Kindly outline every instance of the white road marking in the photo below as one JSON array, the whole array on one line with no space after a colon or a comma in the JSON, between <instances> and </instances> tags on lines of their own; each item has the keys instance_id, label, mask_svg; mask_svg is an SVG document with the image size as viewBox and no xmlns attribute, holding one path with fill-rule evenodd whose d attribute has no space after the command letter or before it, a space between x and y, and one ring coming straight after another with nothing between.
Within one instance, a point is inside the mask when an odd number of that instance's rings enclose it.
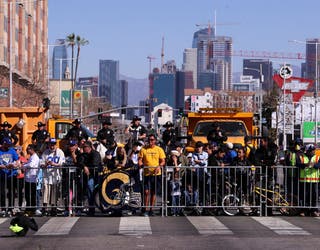
<instances>
[{"instance_id":1,"label":"white road marking","mask_svg":"<svg viewBox=\"0 0 320 250\"><path fill-rule=\"evenodd\" d=\"M54 217L56 218L52 218L43 225L35 234L36 235L67 235L75 224L79 218L80 217Z\"/></svg>"},{"instance_id":2,"label":"white road marking","mask_svg":"<svg viewBox=\"0 0 320 250\"><path fill-rule=\"evenodd\" d=\"M0 218L0 224L1 224L8 220L7 218Z\"/></svg>"},{"instance_id":3,"label":"white road marking","mask_svg":"<svg viewBox=\"0 0 320 250\"><path fill-rule=\"evenodd\" d=\"M149 217L121 217L120 221L119 230L119 234L128 235L151 235L152 233Z\"/></svg>"},{"instance_id":4,"label":"white road marking","mask_svg":"<svg viewBox=\"0 0 320 250\"><path fill-rule=\"evenodd\" d=\"M188 216L187 218L198 231L200 234L204 234L223 235L229 235L234 233L217 219L214 217L209 217L203 216L199 217L199 216L192 217Z\"/></svg>"},{"instance_id":5,"label":"white road marking","mask_svg":"<svg viewBox=\"0 0 320 250\"><path fill-rule=\"evenodd\" d=\"M284 220L284 219L272 217L250 217L255 220L264 226L270 229L276 233L280 235L310 235L310 233L306 231L301 228L294 225Z\"/></svg>"}]
</instances>

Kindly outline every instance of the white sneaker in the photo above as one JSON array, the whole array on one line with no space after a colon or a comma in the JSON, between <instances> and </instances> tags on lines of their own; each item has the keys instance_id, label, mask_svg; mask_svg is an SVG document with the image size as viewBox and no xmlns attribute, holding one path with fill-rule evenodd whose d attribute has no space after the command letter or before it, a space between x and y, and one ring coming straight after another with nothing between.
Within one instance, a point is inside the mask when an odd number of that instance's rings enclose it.
<instances>
[{"instance_id":1,"label":"white sneaker","mask_svg":"<svg viewBox=\"0 0 320 250\"><path fill-rule=\"evenodd\" d=\"M35 215L38 216L42 216L42 212L38 209L35 211Z\"/></svg>"}]
</instances>

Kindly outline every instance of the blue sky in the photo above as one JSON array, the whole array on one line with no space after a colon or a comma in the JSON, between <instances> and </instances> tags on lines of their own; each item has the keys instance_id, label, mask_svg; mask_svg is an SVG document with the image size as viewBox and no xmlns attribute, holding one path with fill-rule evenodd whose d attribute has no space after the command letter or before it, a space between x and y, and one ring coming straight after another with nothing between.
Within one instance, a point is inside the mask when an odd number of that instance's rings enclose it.
<instances>
[{"instance_id":1,"label":"blue sky","mask_svg":"<svg viewBox=\"0 0 320 250\"><path fill-rule=\"evenodd\" d=\"M119 0L115 1L107 0L49 0L49 43L53 44L56 38L64 38L69 34L73 32L89 40L90 44L82 48L79 66L79 76L98 76L99 59L120 60L120 74L137 78L146 78L149 70L149 63L146 56L151 55L158 58L153 62L153 66L159 66L161 62L161 42L163 35L165 39L165 61L174 59L180 69L183 58L183 49L191 46L194 32L198 30L196 24L207 24L209 20L213 22L215 9L217 16L217 31L217 35L232 36L234 50L281 52L300 52L305 53L305 45L287 42L294 39L305 41L306 38L313 38L320 37L318 12L320 8L320 0L299 1L257 0L222 0L218 1L200 0L164 0L160 1L146 0ZM243 58L234 56L233 61L233 71L241 71ZM302 61L288 61L288 63L299 65ZM275 69L277 64L283 63L282 59L275 62Z\"/></svg>"}]
</instances>

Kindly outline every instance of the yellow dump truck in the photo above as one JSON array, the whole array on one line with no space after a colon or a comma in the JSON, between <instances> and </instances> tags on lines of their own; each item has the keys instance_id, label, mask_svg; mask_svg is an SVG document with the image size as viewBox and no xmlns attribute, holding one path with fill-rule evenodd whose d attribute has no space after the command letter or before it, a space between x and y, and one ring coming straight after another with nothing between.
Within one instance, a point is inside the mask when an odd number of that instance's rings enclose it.
<instances>
[{"instance_id":1,"label":"yellow dump truck","mask_svg":"<svg viewBox=\"0 0 320 250\"><path fill-rule=\"evenodd\" d=\"M13 126L12 129L16 134L18 136L19 140L18 144L22 146L25 151L27 145L32 142L32 136L33 132L37 129L37 124L39 121L46 124L46 128L50 134L51 137L55 137L58 141L60 148L61 146L62 140L73 125L72 120L68 119L64 119L60 117L45 119L45 109L36 107L27 107L23 108L0 108L0 123L3 123L5 121L9 122ZM92 136L90 132L88 136Z\"/></svg>"},{"instance_id":2,"label":"yellow dump truck","mask_svg":"<svg viewBox=\"0 0 320 250\"><path fill-rule=\"evenodd\" d=\"M189 138L186 150L190 152L194 150L195 143L198 141L202 141L203 143L207 143L207 136L209 132L213 129L213 123L217 123L224 132L227 137L228 137L227 142L232 142L235 146L244 145L244 136L249 135L255 136L257 133L257 128L254 126L253 119L254 114L250 112L241 112L241 110L237 108L201 108L199 112L192 112L188 113L188 118L187 137Z\"/></svg>"}]
</instances>

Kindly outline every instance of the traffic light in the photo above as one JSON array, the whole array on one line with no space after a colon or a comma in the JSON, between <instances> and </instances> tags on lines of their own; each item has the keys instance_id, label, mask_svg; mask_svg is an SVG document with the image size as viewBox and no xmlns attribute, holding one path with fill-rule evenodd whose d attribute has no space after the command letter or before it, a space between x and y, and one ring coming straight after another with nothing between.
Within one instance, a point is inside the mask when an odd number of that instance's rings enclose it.
<instances>
[{"instance_id":1,"label":"traffic light","mask_svg":"<svg viewBox=\"0 0 320 250\"><path fill-rule=\"evenodd\" d=\"M126 112L126 108L125 105L120 106L122 107L121 110L121 114L124 114L125 116Z\"/></svg>"},{"instance_id":2,"label":"traffic light","mask_svg":"<svg viewBox=\"0 0 320 250\"><path fill-rule=\"evenodd\" d=\"M184 109L183 108L179 108L178 115L183 116L184 114Z\"/></svg>"},{"instance_id":3,"label":"traffic light","mask_svg":"<svg viewBox=\"0 0 320 250\"><path fill-rule=\"evenodd\" d=\"M146 106L145 111L145 113L149 114L147 113L149 113L149 109L150 105L151 104L147 103L144 105Z\"/></svg>"},{"instance_id":4,"label":"traffic light","mask_svg":"<svg viewBox=\"0 0 320 250\"><path fill-rule=\"evenodd\" d=\"M50 99L47 97L42 100L42 104L43 108L48 109L50 108Z\"/></svg>"},{"instance_id":5,"label":"traffic light","mask_svg":"<svg viewBox=\"0 0 320 250\"><path fill-rule=\"evenodd\" d=\"M98 116L98 120L102 120L103 119L102 114L99 114ZM98 113L104 112L103 111L103 109L102 108L98 108Z\"/></svg>"},{"instance_id":6,"label":"traffic light","mask_svg":"<svg viewBox=\"0 0 320 250\"><path fill-rule=\"evenodd\" d=\"M158 117L162 117L162 109L158 109L158 112L157 110Z\"/></svg>"}]
</instances>

